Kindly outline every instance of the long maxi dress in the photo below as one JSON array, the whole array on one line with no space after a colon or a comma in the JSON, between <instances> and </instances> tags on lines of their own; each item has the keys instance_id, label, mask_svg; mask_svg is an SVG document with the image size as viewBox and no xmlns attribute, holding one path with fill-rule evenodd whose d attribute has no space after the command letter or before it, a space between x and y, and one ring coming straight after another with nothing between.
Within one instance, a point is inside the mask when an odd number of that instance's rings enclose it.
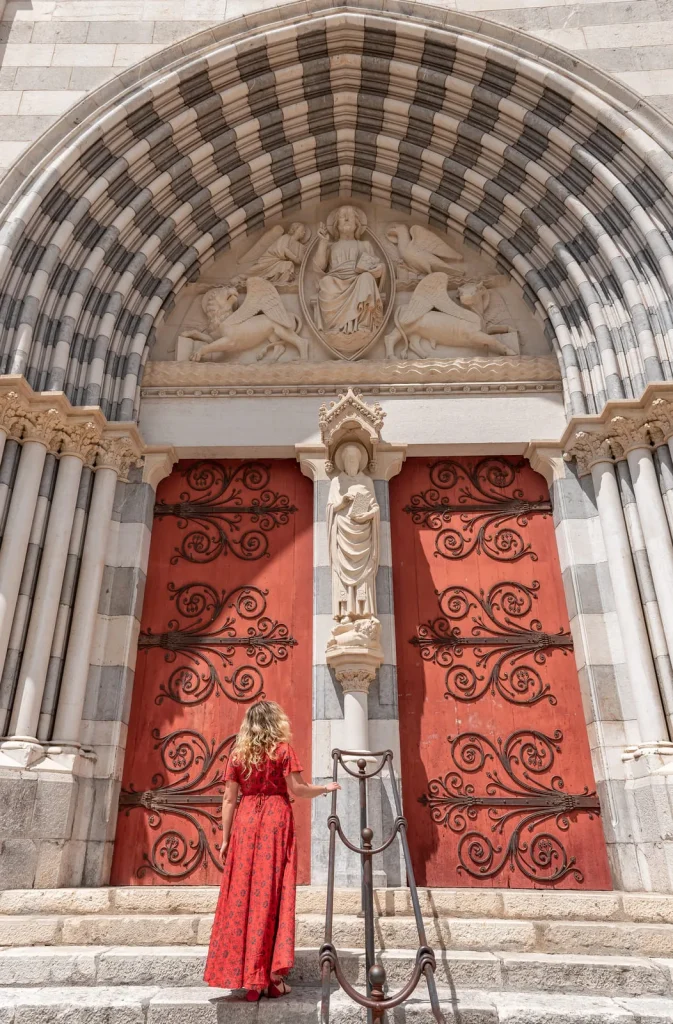
<instances>
[{"instance_id":1,"label":"long maxi dress","mask_svg":"<svg viewBox=\"0 0 673 1024\"><path fill-rule=\"evenodd\" d=\"M239 783L242 798L235 814L211 936L204 978L209 986L234 990L267 987L271 974L286 975L294 962L296 883L297 863L294 820L285 780L290 773L303 771L296 754L289 744L281 743L272 756L246 778L245 771L230 758L224 780Z\"/></svg>"}]
</instances>

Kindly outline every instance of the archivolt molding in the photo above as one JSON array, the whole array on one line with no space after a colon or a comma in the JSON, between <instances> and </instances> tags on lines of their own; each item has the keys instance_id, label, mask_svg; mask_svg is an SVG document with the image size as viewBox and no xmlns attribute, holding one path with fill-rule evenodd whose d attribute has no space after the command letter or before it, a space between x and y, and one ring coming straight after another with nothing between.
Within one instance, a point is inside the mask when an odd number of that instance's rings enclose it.
<instances>
[{"instance_id":1,"label":"archivolt molding","mask_svg":"<svg viewBox=\"0 0 673 1024\"><path fill-rule=\"evenodd\" d=\"M600 417L574 418L569 424L560 445L567 460L575 459L581 476L590 473L592 467L599 462L623 460L631 450L641 447L656 448L667 443L673 436L673 386L668 384L648 386L640 401L608 403Z\"/></svg>"},{"instance_id":2,"label":"archivolt molding","mask_svg":"<svg viewBox=\"0 0 673 1024\"><path fill-rule=\"evenodd\" d=\"M349 9L298 17L296 5L245 21L246 36L232 35L150 74L151 62L133 71L140 83L87 119L13 196L0 233L0 372L22 373L35 390L63 391L74 405L100 405L108 419L131 420L138 414L140 382L155 322L171 308L176 294L239 236L275 222L303 203L339 194L398 207L426 219L437 232L448 226L492 258L519 286L541 320L561 366L568 411L581 416L598 412L607 401L639 395L648 383L672 377L673 323L669 310L673 283L673 162L668 151L625 108L626 91L614 83L615 103L563 70L569 58L545 45L540 60L490 36L481 20L419 3L410 17L394 0L378 1L379 10Z\"/></svg>"},{"instance_id":3,"label":"archivolt molding","mask_svg":"<svg viewBox=\"0 0 673 1024\"><path fill-rule=\"evenodd\" d=\"M36 441L42 444L55 456L71 455L76 456L93 469L112 468L121 480L126 480L131 466L142 466L145 453L159 451L145 445L135 424L110 424L98 408L74 408L63 393L51 392L35 393L21 376L3 378L0 382L0 429L17 442Z\"/></svg>"}]
</instances>

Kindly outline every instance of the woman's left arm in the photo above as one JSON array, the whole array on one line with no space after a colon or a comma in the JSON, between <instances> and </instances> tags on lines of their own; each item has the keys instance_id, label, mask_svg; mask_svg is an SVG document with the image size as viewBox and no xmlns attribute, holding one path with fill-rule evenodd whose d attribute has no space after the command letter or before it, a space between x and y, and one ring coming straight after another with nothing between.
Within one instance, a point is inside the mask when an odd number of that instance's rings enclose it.
<instances>
[{"instance_id":1,"label":"woman's left arm","mask_svg":"<svg viewBox=\"0 0 673 1024\"><path fill-rule=\"evenodd\" d=\"M301 772L291 772L286 779L288 790L292 796L298 799L313 799L320 796L341 788L339 783L332 782L325 785L318 786L306 783L303 778Z\"/></svg>"}]
</instances>

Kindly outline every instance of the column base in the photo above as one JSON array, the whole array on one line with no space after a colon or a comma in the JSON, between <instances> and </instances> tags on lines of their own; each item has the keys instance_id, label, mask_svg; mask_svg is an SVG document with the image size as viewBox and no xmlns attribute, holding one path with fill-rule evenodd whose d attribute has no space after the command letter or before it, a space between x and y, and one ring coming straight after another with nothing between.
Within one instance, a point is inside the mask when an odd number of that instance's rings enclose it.
<instances>
[{"instance_id":1,"label":"column base","mask_svg":"<svg viewBox=\"0 0 673 1024\"><path fill-rule=\"evenodd\" d=\"M41 744L29 738L14 738L0 741L0 805L3 809L0 825L0 888L49 888L79 886L83 884L96 781L94 775L95 757L91 752ZM105 879L96 877L92 882L99 885Z\"/></svg>"},{"instance_id":2,"label":"column base","mask_svg":"<svg viewBox=\"0 0 673 1024\"><path fill-rule=\"evenodd\" d=\"M639 745L626 748L622 757L626 776L625 797L631 820L633 840L633 850L641 885L634 886L645 890L673 894L673 743L662 742Z\"/></svg>"}]
</instances>

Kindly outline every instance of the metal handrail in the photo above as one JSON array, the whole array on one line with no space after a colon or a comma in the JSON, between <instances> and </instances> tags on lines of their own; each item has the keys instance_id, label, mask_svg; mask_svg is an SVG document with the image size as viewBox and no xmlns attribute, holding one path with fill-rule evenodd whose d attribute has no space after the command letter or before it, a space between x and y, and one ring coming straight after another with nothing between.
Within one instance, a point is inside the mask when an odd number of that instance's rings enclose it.
<instances>
[{"instance_id":1,"label":"metal handrail","mask_svg":"<svg viewBox=\"0 0 673 1024\"><path fill-rule=\"evenodd\" d=\"M422 976L426 979L432 1011L437 1023L446 1024L439 1005L434 973L436 967L435 954L427 942L407 839L407 822L403 815L400 796L393 768L393 753L389 750L360 756L356 763L359 771L355 772L344 762L344 757L355 758L360 752L334 749L332 753L333 765L333 781L337 781L339 766L349 775L359 780L361 844L358 848L344 835L337 811L337 790L333 791L328 826L330 830L325 938L319 954L322 980L321 1024L329 1024L332 972L345 993L356 1003L366 1008L368 1024L383 1022L386 1011L406 1001L415 990ZM390 846L398 834L401 841L419 942L414 969L408 982L397 994L385 997L386 971L376 960L374 916L373 856L382 852ZM360 856L362 876L362 908L365 926L365 958L367 982L366 995L357 990L345 977L332 939L334 906L336 838L337 834L346 847ZM396 815L391 835L376 848L372 848L373 832L367 821L367 780L381 774L388 764ZM372 758L381 759L374 770L367 771L367 761Z\"/></svg>"}]
</instances>

